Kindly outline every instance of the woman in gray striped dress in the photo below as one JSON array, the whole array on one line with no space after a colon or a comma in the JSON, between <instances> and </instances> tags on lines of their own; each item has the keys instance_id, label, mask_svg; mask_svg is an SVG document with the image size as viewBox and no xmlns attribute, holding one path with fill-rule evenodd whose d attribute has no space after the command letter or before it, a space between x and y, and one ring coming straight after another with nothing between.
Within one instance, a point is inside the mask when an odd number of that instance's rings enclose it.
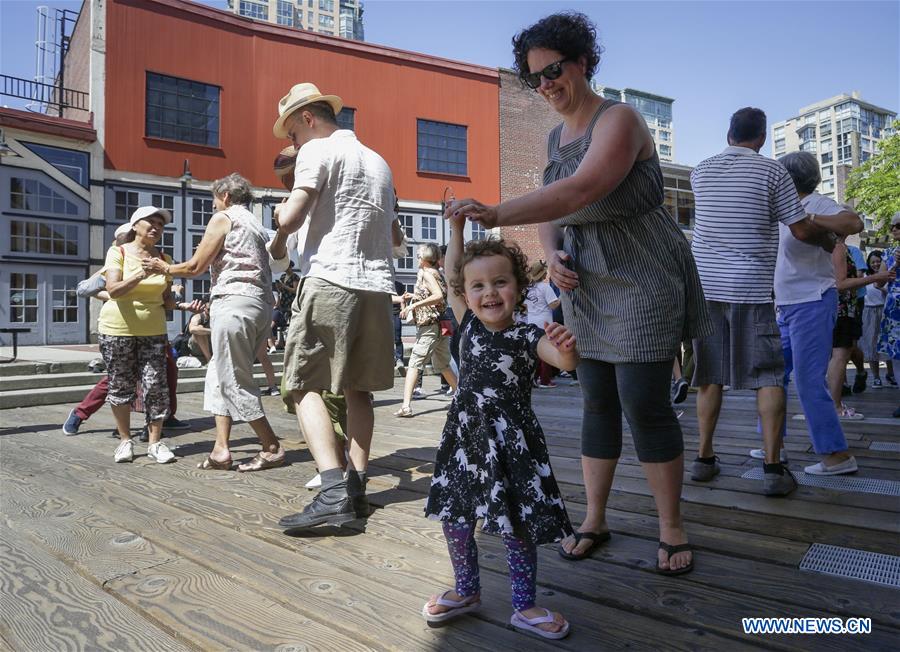
<instances>
[{"instance_id":1,"label":"woman in gray striped dress","mask_svg":"<svg viewBox=\"0 0 900 652\"><path fill-rule=\"evenodd\" d=\"M559 554L570 560L581 560L609 538L605 510L622 444L622 411L626 417L659 514L660 540L656 570L664 574L681 574L693 569L693 557L679 512L683 469L683 436L669 399L672 363L682 342L711 331L700 282L687 240L663 206L663 184L655 144L641 115L630 106L595 95L589 84L601 54L594 25L581 13L564 13L546 17L513 38L516 67L523 82L537 91L564 120L549 136L543 188L492 207L469 198L448 205L446 216L461 214L487 227L537 224L553 281L562 289L565 321L575 332L581 357L578 373L584 395L582 435L582 461L588 512L576 535L563 540Z\"/></svg>"}]
</instances>

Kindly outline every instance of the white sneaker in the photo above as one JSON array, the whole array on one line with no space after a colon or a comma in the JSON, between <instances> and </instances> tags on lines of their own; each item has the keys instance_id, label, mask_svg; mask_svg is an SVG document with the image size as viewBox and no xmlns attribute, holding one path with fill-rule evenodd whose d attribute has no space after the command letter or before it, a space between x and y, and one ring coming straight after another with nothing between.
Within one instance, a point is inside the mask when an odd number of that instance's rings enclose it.
<instances>
[{"instance_id":1,"label":"white sneaker","mask_svg":"<svg viewBox=\"0 0 900 652\"><path fill-rule=\"evenodd\" d=\"M750 458L765 460L765 453L764 449L759 449L754 449L750 450ZM784 464L788 462L788 457L786 453L785 449L782 448L780 452L780 462Z\"/></svg>"},{"instance_id":2,"label":"white sneaker","mask_svg":"<svg viewBox=\"0 0 900 652\"><path fill-rule=\"evenodd\" d=\"M305 484L306 489L315 489L321 487L321 475L317 473L314 477Z\"/></svg>"},{"instance_id":3,"label":"white sneaker","mask_svg":"<svg viewBox=\"0 0 900 652\"><path fill-rule=\"evenodd\" d=\"M862 413L856 412L854 408L842 404L838 415L840 420L844 421L861 420L865 418Z\"/></svg>"},{"instance_id":4,"label":"white sneaker","mask_svg":"<svg viewBox=\"0 0 900 652\"><path fill-rule=\"evenodd\" d=\"M426 396L425 392L421 389L417 387L417 388L414 389L413 394L413 398L417 399L422 398Z\"/></svg>"},{"instance_id":5,"label":"white sneaker","mask_svg":"<svg viewBox=\"0 0 900 652\"><path fill-rule=\"evenodd\" d=\"M114 456L114 460L116 463L127 462L133 462L133 441L129 439L120 442L115 451Z\"/></svg>"},{"instance_id":6,"label":"white sneaker","mask_svg":"<svg viewBox=\"0 0 900 652\"><path fill-rule=\"evenodd\" d=\"M153 459L157 462L161 464L167 463L173 461L175 457L174 453L162 442L156 442L158 443L152 444L148 447L147 456Z\"/></svg>"},{"instance_id":7,"label":"white sneaker","mask_svg":"<svg viewBox=\"0 0 900 652\"><path fill-rule=\"evenodd\" d=\"M804 470L807 474L813 475L826 476L855 473L859 470L854 456L850 456L848 460L832 466L827 466L821 461L816 464L805 467Z\"/></svg>"}]
</instances>

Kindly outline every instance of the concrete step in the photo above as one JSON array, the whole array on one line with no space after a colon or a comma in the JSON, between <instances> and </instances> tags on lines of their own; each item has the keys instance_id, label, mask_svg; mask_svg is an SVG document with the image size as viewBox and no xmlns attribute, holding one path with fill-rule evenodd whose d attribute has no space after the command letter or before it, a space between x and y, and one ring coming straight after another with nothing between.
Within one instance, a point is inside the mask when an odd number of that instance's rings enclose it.
<instances>
[{"instance_id":1,"label":"concrete step","mask_svg":"<svg viewBox=\"0 0 900 652\"><path fill-rule=\"evenodd\" d=\"M96 384L105 375L81 370L75 373L55 373L0 377L0 392L36 389L64 388L74 386L80 386ZM178 373L179 381L194 378L205 378L207 367L197 368L179 368ZM277 375L281 373L283 366L281 362L273 362L273 367ZM254 370L261 373L262 367L257 364Z\"/></svg>"},{"instance_id":2,"label":"concrete step","mask_svg":"<svg viewBox=\"0 0 900 652\"><path fill-rule=\"evenodd\" d=\"M0 409L69 403L73 406L80 402L94 386L96 382L85 385L75 385L22 390L6 391L0 393ZM203 376L185 377L179 376L177 390L178 394L203 391L205 380ZM266 383L265 375L257 372L254 377L260 387L264 387ZM277 383L281 380L280 374L276 373ZM200 370L191 370L205 372L205 368ZM99 375L93 376L99 381Z\"/></svg>"}]
</instances>

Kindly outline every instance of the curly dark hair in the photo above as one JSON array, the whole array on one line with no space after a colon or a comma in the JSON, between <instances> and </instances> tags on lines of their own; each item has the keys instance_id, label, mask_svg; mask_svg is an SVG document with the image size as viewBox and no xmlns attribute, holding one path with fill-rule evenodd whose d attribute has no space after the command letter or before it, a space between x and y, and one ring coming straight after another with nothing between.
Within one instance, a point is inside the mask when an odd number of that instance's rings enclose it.
<instances>
[{"instance_id":1,"label":"curly dark hair","mask_svg":"<svg viewBox=\"0 0 900 652\"><path fill-rule=\"evenodd\" d=\"M525 305L525 297L531 282L528 276L527 257L516 243L507 242L499 237L493 236L486 239L469 241L465 246L462 255L455 265L454 274L455 278L451 280L450 284L456 296L464 296L464 288L465 284L464 271L465 266L476 258L493 256L497 255L506 257L510 261L514 277L518 285L519 295L516 305L516 310L524 314L526 310Z\"/></svg>"},{"instance_id":2,"label":"curly dark hair","mask_svg":"<svg viewBox=\"0 0 900 652\"><path fill-rule=\"evenodd\" d=\"M596 28L592 21L581 12L564 12L548 16L518 33L512 40L516 72L524 85L524 76L530 72L527 60L528 53L533 47L557 51L565 57L574 60L584 55L587 64L585 74L588 81L592 78L599 63L603 49L597 41Z\"/></svg>"}]
</instances>

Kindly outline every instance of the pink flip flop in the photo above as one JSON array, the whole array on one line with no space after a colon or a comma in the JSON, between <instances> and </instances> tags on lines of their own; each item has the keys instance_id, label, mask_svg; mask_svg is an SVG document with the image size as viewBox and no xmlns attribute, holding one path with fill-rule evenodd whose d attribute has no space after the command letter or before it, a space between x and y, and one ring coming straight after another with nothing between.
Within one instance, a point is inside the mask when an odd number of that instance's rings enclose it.
<instances>
[{"instance_id":1,"label":"pink flip flop","mask_svg":"<svg viewBox=\"0 0 900 652\"><path fill-rule=\"evenodd\" d=\"M537 626L544 623L553 623L555 619L553 613L544 608L546 615L529 619L525 617L518 611L514 612L510 619L510 624L515 628L523 632L548 639L562 639L568 635L570 627L567 620L558 632L553 632L542 629Z\"/></svg>"},{"instance_id":2,"label":"pink flip flop","mask_svg":"<svg viewBox=\"0 0 900 652\"><path fill-rule=\"evenodd\" d=\"M462 600L452 600L445 597L450 591L449 589L439 596L432 596L432 600L423 605L422 614L427 623L441 623L478 609L481 605L480 597L473 596L467 597ZM449 608L450 610L435 614L430 613L428 608L431 601L440 606Z\"/></svg>"}]
</instances>

